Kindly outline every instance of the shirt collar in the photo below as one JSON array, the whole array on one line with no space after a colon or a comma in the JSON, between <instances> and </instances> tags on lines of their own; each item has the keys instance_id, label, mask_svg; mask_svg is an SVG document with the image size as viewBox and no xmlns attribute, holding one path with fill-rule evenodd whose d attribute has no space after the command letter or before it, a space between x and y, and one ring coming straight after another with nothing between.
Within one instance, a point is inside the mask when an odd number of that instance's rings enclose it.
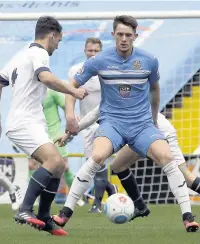
<instances>
[{"instance_id":1,"label":"shirt collar","mask_svg":"<svg viewBox=\"0 0 200 244\"><path fill-rule=\"evenodd\" d=\"M30 48L36 46L36 47L44 49L44 47L38 43L31 43L29 47Z\"/></svg>"}]
</instances>

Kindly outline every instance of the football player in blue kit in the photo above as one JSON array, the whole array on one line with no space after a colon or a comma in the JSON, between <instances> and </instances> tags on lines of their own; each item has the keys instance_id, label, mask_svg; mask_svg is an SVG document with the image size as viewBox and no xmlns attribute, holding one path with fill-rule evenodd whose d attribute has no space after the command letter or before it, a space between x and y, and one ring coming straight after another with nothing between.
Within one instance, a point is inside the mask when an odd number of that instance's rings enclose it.
<instances>
[{"instance_id":1,"label":"football player in blue kit","mask_svg":"<svg viewBox=\"0 0 200 244\"><path fill-rule=\"evenodd\" d=\"M198 230L198 224L195 222L191 212L191 206L187 186L183 175L175 163L168 144L163 135L157 128L157 120L160 98L158 60L152 55L139 48L134 47L133 44L139 34L136 33L137 25L137 21L131 16L124 15L115 17L113 24L113 31L112 35L115 40L115 46L108 48L85 62L83 66L70 82L76 88L83 85L93 76L98 75L101 86L101 97L99 127L96 132L91 156L76 174L65 204L63 208L58 215L53 216L54 220L58 225L63 226L69 220L73 213L76 203L89 187L95 175L107 158L118 151L126 144L135 152L144 157L148 157L162 167L167 176L171 190L180 206L183 220L186 230L189 226L192 231ZM66 95L67 117L67 131L73 134L77 133L79 129L74 114L75 99L71 95ZM142 198L138 200L145 210L147 208Z\"/></svg>"}]
</instances>

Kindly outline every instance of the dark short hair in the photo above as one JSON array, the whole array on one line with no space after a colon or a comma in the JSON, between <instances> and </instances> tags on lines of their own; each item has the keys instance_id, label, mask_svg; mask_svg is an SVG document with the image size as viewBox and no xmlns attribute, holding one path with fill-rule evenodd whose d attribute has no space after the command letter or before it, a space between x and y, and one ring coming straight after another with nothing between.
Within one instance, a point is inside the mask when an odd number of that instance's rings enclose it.
<instances>
[{"instance_id":1,"label":"dark short hair","mask_svg":"<svg viewBox=\"0 0 200 244\"><path fill-rule=\"evenodd\" d=\"M61 33L62 31L62 27L58 21L54 17L48 16L43 16L39 18L36 24L35 33L35 39L43 39L48 33L53 32Z\"/></svg>"},{"instance_id":2,"label":"dark short hair","mask_svg":"<svg viewBox=\"0 0 200 244\"><path fill-rule=\"evenodd\" d=\"M117 27L119 23L120 24L121 24L132 27L133 30L137 30L136 29L138 25L137 21L136 20L136 19L131 16L127 15L122 15L120 16L116 16L113 23L113 28L114 32Z\"/></svg>"},{"instance_id":3,"label":"dark short hair","mask_svg":"<svg viewBox=\"0 0 200 244\"><path fill-rule=\"evenodd\" d=\"M100 39L98 38L90 37L86 39L85 46L86 47L88 43L97 44L99 44L101 50L102 48L102 43Z\"/></svg>"}]
</instances>

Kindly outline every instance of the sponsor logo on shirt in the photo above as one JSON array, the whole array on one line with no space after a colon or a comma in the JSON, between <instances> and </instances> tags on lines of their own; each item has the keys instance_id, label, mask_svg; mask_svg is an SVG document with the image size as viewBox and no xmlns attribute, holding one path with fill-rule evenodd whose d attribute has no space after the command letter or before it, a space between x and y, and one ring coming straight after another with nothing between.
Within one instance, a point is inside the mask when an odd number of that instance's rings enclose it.
<instances>
[{"instance_id":1,"label":"sponsor logo on shirt","mask_svg":"<svg viewBox=\"0 0 200 244\"><path fill-rule=\"evenodd\" d=\"M131 91L131 85L119 85L119 93L121 97L125 98L129 96Z\"/></svg>"}]
</instances>

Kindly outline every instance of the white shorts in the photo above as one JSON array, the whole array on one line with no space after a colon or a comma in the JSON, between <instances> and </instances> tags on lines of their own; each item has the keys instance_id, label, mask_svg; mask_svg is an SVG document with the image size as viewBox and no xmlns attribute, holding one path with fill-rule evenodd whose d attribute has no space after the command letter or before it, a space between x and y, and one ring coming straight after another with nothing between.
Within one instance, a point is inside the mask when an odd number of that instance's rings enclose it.
<instances>
[{"instance_id":1,"label":"white shorts","mask_svg":"<svg viewBox=\"0 0 200 244\"><path fill-rule=\"evenodd\" d=\"M175 132L168 134L166 137L167 141L168 141L171 152L173 156L173 161L177 163L179 165L180 165L185 162L185 159L181 151L180 146L179 146L176 132Z\"/></svg>"},{"instance_id":2,"label":"white shorts","mask_svg":"<svg viewBox=\"0 0 200 244\"><path fill-rule=\"evenodd\" d=\"M45 125L41 124L33 123L29 123L16 128L18 129L9 130L6 134L10 140L26 154L29 156L31 156L40 146L50 142L52 143L52 141L49 137Z\"/></svg>"},{"instance_id":3,"label":"white shorts","mask_svg":"<svg viewBox=\"0 0 200 244\"><path fill-rule=\"evenodd\" d=\"M89 158L90 157L92 153L92 149L94 137L95 132L99 125L96 123L94 124L83 131L84 139L84 154L86 158Z\"/></svg>"}]
</instances>

